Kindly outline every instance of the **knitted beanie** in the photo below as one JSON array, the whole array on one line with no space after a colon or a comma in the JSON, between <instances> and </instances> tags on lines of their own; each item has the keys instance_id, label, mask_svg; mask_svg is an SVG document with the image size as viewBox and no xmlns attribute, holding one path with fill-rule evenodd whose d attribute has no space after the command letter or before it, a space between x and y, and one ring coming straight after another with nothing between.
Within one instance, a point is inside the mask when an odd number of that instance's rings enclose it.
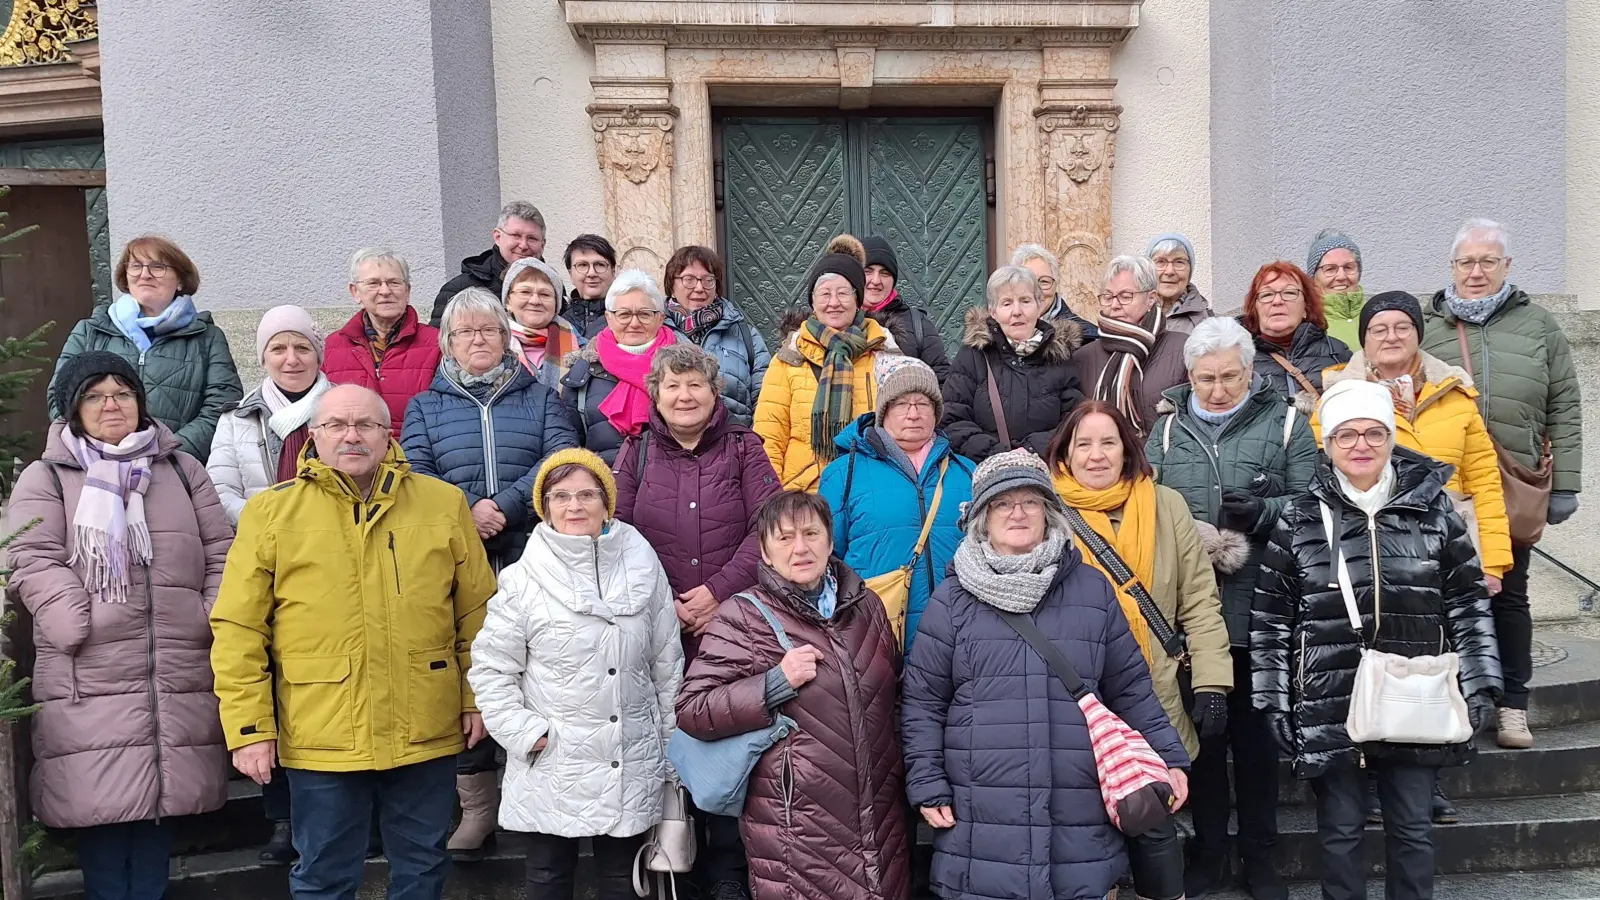
<instances>
[{"instance_id":1,"label":"knitted beanie","mask_svg":"<svg viewBox=\"0 0 1600 900\"><path fill-rule=\"evenodd\" d=\"M548 456L538 470L533 487L532 501L534 510L541 520L548 520L545 498L547 477L556 469L569 464L578 465L588 470L598 482L604 494L608 520L615 517L617 498L617 487L611 470L600 456L586 449L573 447L561 450Z\"/></svg>"},{"instance_id":2,"label":"knitted beanie","mask_svg":"<svg viewBox=\"0 0 1600 900\"><path fill-rule=\"evenodd\" d=\"M842 234L831 240L825 249L824 253L811 268L802 286L804 294L801 299L804 306L810 309L813 305L812 296L818 280L824 275L833 274L843 277L854 289L858 306L865 305L865 279L864 268L867 258L866 251L861 241L849 234Z\"/></svg>"},{"instance_id":3,"label":"knitted beanie","mask_svg":"<svg viewBox=\"0 0 1600 900\"><path fill-rule=\"evenodd\" d=\"M269 309L263 316L256 331L256 348L259 361L264 362L265 351L272 337L280 333L291 332L305 337L314 347L319 363L323 360L324 339L314 321L304 309L295 305L281 305Z\"/></svg>"},{"instance_id":4,"label":"knitted beanie","mask_svg":"<svg viewBox=\"0 0 1600 900\"><path fill-rule=\"evenodd\" d=\"M884 354L879 353L874 364L874 374L878 383L876 412L877 422L881 425L890 405L908 394L919 393L927 397L932 403L935 424L942 419L944 404L940 387L936 374L925 362L913 356Z\"/></svg>"},{"instance_id":5,"label":"knitted beanie","mask_svg":"<svg viewBox=\"0 0 1600 900\"><path fill-rule=\"evenodd\" d=\"M1177 241L1185 248L1191 267L1197 263L1193 244L1189 238L1181 233L1175 232L1167 232L1158 235L1149 242L1145 253L1147 258L1153 257L1156 247L1165 241Z\"/></svg>"},{"instance_id":6,"label":"knitted beanie","mask_svg":"<svg viewBox=\"0 0 1600 900\"><path fill-rule=\"evenodd\" d=\"M115 376L125 383L136 395L138 423L144 423L148 419L145 387L136 369L123 357L110 351L90 350L72 357L62 364L52 384L51 402L65 420L74 422L76 409L86 391L108 376Z\"/></svg>"},{"instance_id":7,"label":"knitted beanie","mask_svg":"<svg viewBox=\"0 0 1600 900\"><path fill-rule=\"evenodd\" d=\"M1056 491L1046 463L1036 454L1024 447L991 456L977 466L972 479L972 501L962 504L959 527L965 530L969 523L985 513L987 505L1002 494L1018 488L1030 488L1039 492L1048 505L1064 512L1064 507Z\"/></svg>"},{"instance_id":8,"label":"knitted beanie","mask_svg":"<svg viewBox=\"0 0 1600 900\"><path fill-rule=\"evenodd\" d=\"M864 266L878 265L884 268L893 279L899 280L897 256L890 245L884 238L876 236L868 236L861 239L866 255Z\"/></svg>"},{"instance_id":9,"label":"knitted beanie","mask_svg":"<svg viewBox=\"0 0 1600 900\"><path fill-rule=\"evenodd\" d=\"M1387 311L1399 311L1405 313L1412 321L1416 329L1419 344L1423 335L1424 325L1421 305L1416 297L1403 291L1387 291L1369 298L1360 313L1358 323L1358 340L1364 345L1369 323L1376 314Z\"/></svg>"},{"instance_id":10,"label":"knitted beanie","mask_svg":"<svg viewBox=\"0 0 1600 900\"><path fill-rule=\"evenodd\" d=\"M1350 237L1335 229L1324 229L1315 236L1308 252L1306 272L1314 275L1324 256L1333 249L1345 249L1350 251L1359 267L1362 261L1360 248Z\"/></svg>"},{"instance_id":11,"label":"knitted beanie","mask_svg":"<svg viewBox=\"0 0 1600 900\"><path fill-rule=\"evenodd\" d=\"M1325 447L1341 425L1354 420L1365 419L1375 420L1385 425L1392 436L1395 432L1396 424L1393 396L1389 388L1381 384L1362 380L1349 379L1338 382L1326 391L1319 402L1318 413L1322 441Z\"/></svg>"}]
</instances>

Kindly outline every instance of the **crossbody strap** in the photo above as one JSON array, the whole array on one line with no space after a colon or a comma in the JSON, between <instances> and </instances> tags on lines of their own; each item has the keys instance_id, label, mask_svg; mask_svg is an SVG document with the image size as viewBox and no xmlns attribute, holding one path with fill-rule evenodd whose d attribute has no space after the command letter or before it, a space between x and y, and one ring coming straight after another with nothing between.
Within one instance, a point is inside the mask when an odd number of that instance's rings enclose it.
<instances>
[{"instance_id":1,"label":"crossbody strap","mask_svg":"<svg viewBox=\"0 0 1600 900\"><path fill-rule=\"evenodd\" d=\"M1351 577L1346 557L1342 547L1342 514L1336 527L1334 511L1328 503L1322 502L1320 506L1322 520L1335 568L1335 575L1346 609L1348 619L1357 636L1366 644L1358 605L1356 601ZM1377 594L1375 590L1374 595L1375 641L1380 615L1377 605ZM1377 561L1374 557L1372 563L1376 571Z\"/></svg>"},{"instance_id":2,"label":"crossbody strap","mask_svg":"<svg viewBox=\"0 0 1600 900\"><path fill-rule=\"evenodd\" d=\"M1285 418L1282 441L1282 445L1283 449L1287 450L1291 440L1293 426L1295 422L1297 414L1297 409L1292 401L1288 403L1288 409Z\"/></svg>"},{"instance_id":3,"label":"crossbody strap","mask_svg":"<svg viewBox=\"0 0 1600 900\"><path fill-rule=\"evenodd\" d=\"M752 592L746 592L735 595L746 600L752 604L766 621L773 631L781 647L786 653L794 648L792 643L784 628L772 611Z\"/></svg>"},{"instance_id":4,"label":"crossbody strap","mask_svg":"<svg viewBox=\"0 0 1600 900\"><path fill-rule=\"evenodd\" d=\"M1105 570L1111 574L1118 587L1127 589L1134 598L1150 630L1164 651L1177 662L1187 663L1189 656L1185 638L1176 631L1160 610L1154 599L1110 544L1089 525L1078 510L1067 507L1068 521L1075 534L1087 545Z\"/></svg>"},{"instance_id":5,"label":"crossbody strap","mask_svg":"<svg viewBox=\"0 0 1600 900\"><path fill-rule=\"evenodd\" d=\"M985 362L987 390L999 437L1006 450L1012 449L1008 425L1005 412L1000 398L992 365L986 353L981 354Z\"/></svg>"},{"instance_id":6,"label":"crossbody strap","mask_svg":"<svg viewBox=\"0 0 1600 900\"><path fill-rule=\"evenodd\" d=\"M947 456L940 462L939 477L929 509L918 539L915 545L911 564L914 565L916 561L923 553L939 508L942 497L944 479L948 468L949 457Z\"/></svg>"},{"instance_id":7,"label":"crossbody strap","mask_svg":"<svg viewBox=\"0 0 1600 900\"><path fill-rule=\"evenodd\" d=\"M1282 354L1273 352L1270 357L1276 362L1308 392L1314 397L1319 397L1320 393L1305 374Z\"/></svg>"},{"instance_id":8,"label":"crossbody strap","mask_svg":"<svg viewBox=\"0 0 1600 900\"><path fill-rule=\"evenodd\" d=\"M1473 380L1475 386L1479 392L1479 404L1487 402L1488 395L1486 387L1478 386L1473 364L1473 359L1468 341L1464 324L1461 320L1457 318L1456 329L1458 344L1463 361L1462 367ZM1543 435L1540 450L1541 459L1551 457L1551 443L1548 428ZM1485 416L1485 427L1488 423L1484 409L1480 404L1479 409L1480 414ZM1498 449L1499 445L1498 441L1493 441Z\"/></svg>"},{"instance_id":9,"label":"crossbody strap","mask_svg":"<svg viewBox=\"0 0 1600 900\"><path fill-rule=\"evenodd\" d=\"M1043 659L1075 700L1079 700L1089 692L1066 656L1040 632L1032 618L1027 615L996 610L1002 619L1031 646L1035 653Z\"/></svg>"}]
</instances>

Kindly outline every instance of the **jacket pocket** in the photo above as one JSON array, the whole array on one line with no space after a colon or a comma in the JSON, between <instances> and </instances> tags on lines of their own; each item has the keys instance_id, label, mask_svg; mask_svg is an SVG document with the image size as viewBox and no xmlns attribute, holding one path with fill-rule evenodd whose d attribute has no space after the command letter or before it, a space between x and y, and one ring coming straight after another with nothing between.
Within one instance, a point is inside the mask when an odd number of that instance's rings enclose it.
<instances>
[{"instance_id":1,"label":"jacket pocket","mask_svg":"<svg viewBox=\"0 0 1600 900\"><path fill-rule=\"evenodd\" d=\"M459 668L453 643L439 648L410 651L408 669L408 707L406 711L409 743L418 743L438 740L460 734L462 709L462 686Z\"/></svg>"},{"instance_id":2,"label":"jacket pocket","mask_svg":"<svg viewBox=\"0 0 1600 900\"><path fill-rule=\"evenodd\" d=\"M283 656L278 662L283 688L278 696L281 709L280 727L286 744L293 748L328 750L353 750L355 746L352 711L353 705L350 658L345 655L330 656Z\"/></svg>"}]
</instances>

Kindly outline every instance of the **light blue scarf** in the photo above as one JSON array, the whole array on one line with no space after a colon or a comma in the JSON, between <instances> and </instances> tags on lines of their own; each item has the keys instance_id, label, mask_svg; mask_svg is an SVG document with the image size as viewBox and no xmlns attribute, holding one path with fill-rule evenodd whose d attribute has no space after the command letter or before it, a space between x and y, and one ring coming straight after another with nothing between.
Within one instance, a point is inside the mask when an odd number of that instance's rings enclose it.
<instances>
[{"instance_id":1,"label":"light blue scarf","mask_svg":"<svg viewBox=\"0 0 1600 900\"><path fill-rule=\"evenodd\" d=\"M1514 287L1508 280L1497 293L1488 297L1473 299L1465 299L1458 297L1453 284L1446 287L1445 294L1446 303L1454 315L1458 318L1476 325L1483 325L1504 305Z\"/></svg>"},{"instance_id":2,"label":"light blue scarf","mask_svg":"<svg viewBox=\"0 0 1600 900\"><path fill-rule=\"evenodd\" d=\"M147 352L153 344L152 338L146 330L158 336L178 331L193 322L197 313L191 296L180 294L157 316L149 317L144 316L136 300L124 292L110 305L109 314L119 331L138 347L141 353Z\"/></svg>"}]
</instances>

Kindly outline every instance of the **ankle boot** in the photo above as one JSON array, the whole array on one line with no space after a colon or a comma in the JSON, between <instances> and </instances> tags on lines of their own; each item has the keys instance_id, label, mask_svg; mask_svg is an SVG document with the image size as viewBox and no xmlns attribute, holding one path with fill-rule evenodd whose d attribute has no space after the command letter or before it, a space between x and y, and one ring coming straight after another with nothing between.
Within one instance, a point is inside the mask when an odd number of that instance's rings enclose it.
<instances>
[{"instance_id":1,"label":"ankle boot","mask_svg":"<svg viewBox=\"0 0 1600 900\"><path fill-rule=\"evenodd\" d=\"M273 834L268 843L262 846L258 859L263 863L275 865L286 865L295 861L298 855L293 845L291 824L289 820L276 820L274 824Z\"/></svg>"},{"instance_id":2,"label":"ankle boot","mask_svg":"<svg viewBox=\"0 0 1600 900\"><path fill-rule=\"evenodd\" d=\"M493 847L500 797L497 772L488 772L457 776L457 787L462 813L460 822L447 845L447 849L456 861L476 861Z\"/></svg>"}]
</instances>

